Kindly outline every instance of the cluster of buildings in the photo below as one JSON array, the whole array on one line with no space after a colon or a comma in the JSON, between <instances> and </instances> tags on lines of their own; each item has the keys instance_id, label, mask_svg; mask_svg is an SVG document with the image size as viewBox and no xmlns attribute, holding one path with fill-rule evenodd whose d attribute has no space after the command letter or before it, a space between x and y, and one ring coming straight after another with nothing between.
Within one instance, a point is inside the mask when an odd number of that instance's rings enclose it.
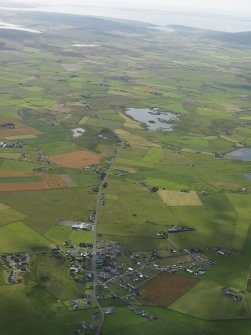
<instances>
[{"instance_id":1,"label":"cluster of buildings","mask_svg":"<svg viewBox=\"0 0 251 335\"><path fill-rule=\"evenodd\" d=\"M103 193L99 195L99 200L98 198L99 205L100 205L104 206L105 204L105 196Z\"/></svg>"},{"instance_id":2,"label":"cluster of buildings","mask_svg":"<svg viewBox=\"0 0 251 335\"><path fill-rule=\"evenodd\" d=\"M129 295L132 293L137 293L137 287L138 285L146 280L149 277L138 270L134 270L133 268L128 268L128 271L125 273L112 279L111 282L116 285L120 288L125 290L125 295Z\"/></svg>"},{"instance_id":3,"label":"cluster of buildings","mask_svg":"<svg viewBox=\"0 0 251 335\"><path fill-rule=\"evenodd\" d=\"M93 225L89 223L79 222L78 222L74 224L70 227L74 230L76 230L81 231L79 230L88 231L92 231L93 229Z\"/></svg>"},{"instance_id":4,"label":"cluster of buildings","mask_svg":"<svg viewBox=\"0 0 251 335\"><path fill-rule=\"evenodd\" d=\"M16 127L14 123L10 122L6 122L1 124L0 125L0 129L15 129Z\"/></svg>"},{"instance_id":5,"label":"cluster of buildings","mask_svg":"<svg viewBox=\"0 0 251 335\"><path fill-rule=\"evenodd\" d=\"M136 306L131 305L127 307L129 308L127 309L129 309L137 315L138 315L145 318L149 320L152 320L159 319L151 313L149 312L144 311L140 309Z\"/></svg>"},{"instance_id":6,"label":"cluster of buildings","mask_svg":"<svg viewBox=\"0 0 251 335\"><path fill-rule=\"evenodd\" d=\"M228 288L224 288L224 294L229 297L231 297L234 301L239 302L237 301L241 301L241 299L242 299L240 295L236 294L232 289Z\"/></svg>"},{"instance_id":7,"label":"cluster of buildings","mask_svg":"<svg viewBox=\"0 0 251 335\"><path fill-rule=\"evenodd\" d=\"M76 300L72 300L67 302L69 307L74 311L78 311L87 307L90 307L92 303L92 301L91 297L87 297L87 298Z\"/></svg>"},{"instance_id":8,"label":"cluster of buildings","mask_svg":"<svg viewBox=\"0 0 251 335\"><path fill-rule=\"evenodd\" d=\"M97 327L97 323L98 315L97 313L92 313L94 314L91 314L89 319L88 321L84 320L83 319L80 323L81 329L79 329L75 330L74 335L78 335L93 334Z\"/></svg>"},{"instance_id":9,"label":"cluster of buildings","mask_svg":"<svg viewBox=\"0 0 251 335\"><path fill-rule=\"evenodd\" d=\"M116 313L116 311L115 307L111 306L112 307L107 307L103 308L103 311L105 315L111 315Z\"/></svg>"},{"instance_id":10,"label":"cluster of buildings","mask_svg":"<svg viewBox=\"0 0 251 335\"><path fill-rule=\"evenodd\" d=\"M93 245L87 245L84 247L77 247L73 250L70 250L66 251L66 257L68 258L69 262L69 272L72 277L74 277L75 280L80 281L85 279L87 279L83 277L87 275L88 268L90 268L91 262L91 261L93 257L92 249L90 247Z\"/></svg>"},{"instance_id":11,"label":"cluster of buildings","mask_svg":"<svg viewBox=\"0 0 251 335\"><path fill-rule=\"evenodd\" d=\"M191 227L178 225L171 225L173 226L169 226L168 231L167 229L168 233L179 233L184 232L195 231L196 229Z\"/></svg>"},{"instance_id":12,"label":"cluster of buildings","mask_svg":"<svg viewBox=\"0 0 251 335\"><path fill-rule=\"evenodd\" d=\"M219 158L224 158L225 154L217 152L214 152L213 155L214 157Z\"/></svg>"},{"instance_id":13,"label":"cluster of buildings","mask_svg":"<svg viewBox=\"0 0 251 335\"><path fill-rule=\"evenodd\" d=\"M0 148L21 148L24 146L21 143L17 142L16 142L0 141Z\"/></svg>"},{"instance_id":14,"label":"cluster of buildings","mask_svg":"<svg viewBox=\"0 0 251 335\"><path fill-rule=\"evenodd\" d=\"M180 263L169 265L162 265L154 264L153 266L155 270L162 272L166 272L173 273L179 271L183 269L185 269L185 267L187 263L187 262L185 263Z\"/></svg>"},{"instance_id":15,"label":"cluster of buildings","mask_svg":"<svg viewBox=\"0 0 251 335\"><path fill-rule=\"evenodd\" d=\"M74 230L83 231L92 231L93 229L93 224L90 220L90 217L87 223L80 221L63 220L59 221L59 225L62 225L70 227Z\"/></svg>"},{"instance_id":16,"label":"cluster of buildings","mask_svg":"<svg viewBox=\"0 0 251 335\"><path fill-rule=\"evenodd\" d=\"M226 256L232 253L233 250L232 249L228 249L220 247L209 247L207 249L209 252L213 252L218 254L222 256Z\"/></svg>"},{"instance_id":17,"label":"cluster of buildings","mask_svg":"<svg viewBox=\"0 0 251 335\"><path fill-rule=\"evenodd\" d=\"M196 275L205 275L207 270L212 267L216 265L216 262L209 259L206 255L202 254L202 250L200 249L192 249L189 251L187 249L187 252L189 252L191 257L192 259L192 263L190 267L186 268L186 272Z\"/></svg>"},{"instance_id":18,"label":"cluster of buildings","mask_svg":"<svg viewBox=\"0 0 251 335\"><path fill-rule=\"evenodd\" d=\"M26 254L10 254L2 255L1 260L1 264L5 271L4 270L5 276L5 278L8 284L15 284L23 282L24 278L23 277L24 273L28 271L29 270L30 258L29 254L24 253Z\"/></svg>"},{"instance_id":19,"label":"cluster of buildings","mask_svg":"<svg viewBox=\"0 0 251 335\"><path fill-rule=\"evenodd\" d=\"M168 238L168 233L164 231L159 231L161 232L156 232L156 237L159 239L164 239Z\"/></svg>"},{"instance_id":20,"label":"cluster of buildings","mask_svg":"<svg viewBox=\"0 0 251 335\"><path fill-rule=\"evenodd\" d=\"M112 258L114 258L119 257L124 255L123 248L122 250L122 246L120 243L113 241L106 240L102 240L97 242L97 255L101 257L104 256L108 256Z\"/></svg>"}]
</instances>

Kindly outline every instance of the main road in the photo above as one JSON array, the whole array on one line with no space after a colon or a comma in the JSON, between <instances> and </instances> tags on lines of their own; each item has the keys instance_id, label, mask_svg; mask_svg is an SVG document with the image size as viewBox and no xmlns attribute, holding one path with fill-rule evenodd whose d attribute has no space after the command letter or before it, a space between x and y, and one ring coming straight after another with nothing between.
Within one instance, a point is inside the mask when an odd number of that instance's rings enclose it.
<instances>
[{"instance_id":1,"label":"main road","mask_svg":"<svg viewBox=\"0 0 251 335\"><path fill-rule=\"evenodd\" d=\"M108 168L104 170L105 175L103 179L101 180L98 191L97 196L96 209L95 207L96 212L93 229L93 257L92 262L93 284L93 299L97 306L100 312L100 322L97 330L95 334L97 335L101 334L104 322L104 311L97 298L97 284L98 280L97 275L97 230L99 211L100 205L100 201L99 201L102 194L103 186L108 176L110 171L111 171L118 156L123 145L123 141L120 146L117 150L115 155L110 162L110 164Z\"/></svg>"}]
</instances>

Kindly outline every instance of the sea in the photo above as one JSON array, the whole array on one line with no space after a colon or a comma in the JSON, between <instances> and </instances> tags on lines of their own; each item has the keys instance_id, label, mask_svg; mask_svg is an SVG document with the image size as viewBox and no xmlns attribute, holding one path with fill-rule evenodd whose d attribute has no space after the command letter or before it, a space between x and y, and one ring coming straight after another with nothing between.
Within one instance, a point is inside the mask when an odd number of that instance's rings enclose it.
<instances>
[{"instance_id":1,"label":"sea","mask_svg":"<svg viewBox=\"0 0 251 335\"><path fill-rule=\"evenodd\" d=\"M33 7L0 7L0 11L26 11L63 13L101 17L117 19L132 20L151 24L164 27L170 25L178 25L223 32L238 32L251 31L251 17L228 15L217 15L204 12L204 13L181 12L177 11L147 10L143 8L139 9L113 8L93 6L84 5L78 6L64 5L66 6L53 6L53 1L51 6L47 6L45 5L41 7L33 5Z\"/></svg>"}]
</instances>

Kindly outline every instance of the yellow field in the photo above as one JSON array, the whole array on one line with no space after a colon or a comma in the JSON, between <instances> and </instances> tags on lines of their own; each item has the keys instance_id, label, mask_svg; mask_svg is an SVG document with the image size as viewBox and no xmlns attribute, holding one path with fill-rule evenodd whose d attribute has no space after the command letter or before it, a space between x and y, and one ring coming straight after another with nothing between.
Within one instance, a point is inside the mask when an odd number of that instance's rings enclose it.
<instances>
[{"instance_id":1,"label":"yellow field","mask_svg":"<svg viewBox=\"0 0 251 335\"><path fill-rule=\"evenodd\" d=\"M151 142L139 136L131 134L131 133L126 131L122 129L116 129L115 132L119 137L133 147L139 147L143 148L148 147L160 147L159 145L155 143L151 143Z\"/></svg>"},{"instance_id":2,"label":"yellow field","mask_svg":"<svg viewBox=\"0 0 251 335\"><path fill-rule=\"evenodd\" d=\"M232 139L226 136L222 135L220 135L220 139L221 138L228 141L232 143L233 143L237 144L235 145L241 147L243 146L239 143L240 142L234 139Z\"/></svg>"},{"instance_id":3,"label":"yellow field","mask_svg":"<svg viewBox=\"0 0 251 335\"><path fill-rule=\"evenodd\" d=\"M79 124L83 125L86 124L89 119L89 117L88 116L84 116L79 122Z\"/></svg>"},{"instance_id":4,"label":"yellow field","mask_svg":"<svg viewBox=\"0 0 251 335\"><path fill-rule=\"evenodd\" d=\"M198 153L198 151L188 148L183 148L179 151L184 152L196 154ZM212 156L212 152L206 152L202 151L202 153L200 150L199 154L201 154L205 155Z\"/></svg>"},{"instance_id":5,"label":"yellow field","mask_svg":"<svg viewBox=\"0 0 251 335\"><path fill-rule=\"evenodd\" d=\"M20 153L0 153L0 158L11 159L12 159L16 160L20 158Z\"/></svg>"},{"instance_id":6,"label":"yellow field","mask_svg":"<svg viewBox=\"0 0 251 335\"><path fill-rule=\"evenodd\" d=\"M193 161L192 161L186 157L179 153L169 149L165 149L164 154L165 152L165 158L168 163L180 164L184 165L185 164L193 164Z\"/></svg>"},{"instance_id":7,"label":"yellow field","mask_svg":"<svg viewBox=\"0 0 251 335\"><path fill-rule=\"evenodd\" d=\"M107 200L115 201L119 200L119 199L118 195L109 193L107 193L105 197L106 197Z\"/></svg>"},{"instance_id":8,"label":"yellow field","mask_svg":"<svg viewBox=\"0 0 251 335\"><path fill-rule=\"evenodd\" d=\"M251 119L251 117L249 116L242 116L244 117L239 117L240 120L245 120L250 121Z\"/></svg>"},{"instance_id":9,"label":"yellow field","mask_svg":"<svg viewBox=\"0 0 251 335\"><path fill-rule=\"evenodd\" d=\"M168 206L202 206L202 203L197 194L194 190L188 193L184 193L179 191L177 191L159 190L158 193L162 201Z\"/></svg>"},{"instance_id":10,"label":"yellow field","mask_svg":"<svg viewBox=\"0 0 251 335\"><path fill-rule=\"evenodd\" d=\"M27 135L29 134L25 135L20 135L22 134L14 136L9 136L5 137L7 141L8 140L12 140L25 139L30 139L37 138L37 136L35 135Z\"/></svg>"},{"instance_id":11,"label":"yellow field","mask_svg":"<svg viewBox=\"0 0 251 335\"><path fill-rule=\"evenodd\" d=\"M120 116L125 120L124 127L130 128L133 129L142 129L141 125L137 122L131 119L122 113L120 113Z\"/></svg>"},{"instance_id":12,"label":"yellow field","mask_svg":"<svg viewBox=\"0 0 251 335\"><path fill-rule=\"evenodd\" d=\"M240 189L242 185L237 183L220 182L214 182L210 184L212 184L212 185L217 187L218 188L230 190L238 190Z\"/></svg>"},{"instance_id":13,"label":"yellow field","mask_svg":"<svg viewBox=\"0 0 251 335\"><path fill-rule=\"evenodd\" d=\"M10 208L8 206L1 203L0 204L0 211L2 211L8 209Z\"/></svg>"}]
</instances>

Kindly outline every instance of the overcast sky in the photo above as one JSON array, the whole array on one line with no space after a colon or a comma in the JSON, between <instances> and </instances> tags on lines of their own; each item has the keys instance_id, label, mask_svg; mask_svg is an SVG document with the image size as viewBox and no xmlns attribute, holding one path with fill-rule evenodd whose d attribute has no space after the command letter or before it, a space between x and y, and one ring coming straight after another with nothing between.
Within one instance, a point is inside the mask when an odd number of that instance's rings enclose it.
<instances>
[{"instance_id":1,"label":"overcast sky","mask_svg":"<svg viewBox=\"0 0 251 335\"><path fill-rule=\"evenodd\" d=\"M162 10L165 9L171 9L175 10L176 9L186 11L206 11L216 13L230 13L251 15L251 0L91 0L50 0L8 0L11 2L30 4L58 6L59 5L68 5L72 6L76 5L85 6L94 6L128 8L138 8ZM2 3L6 3L7 0L0 0L0 4Z\"/></svg>"}]
</instances>

